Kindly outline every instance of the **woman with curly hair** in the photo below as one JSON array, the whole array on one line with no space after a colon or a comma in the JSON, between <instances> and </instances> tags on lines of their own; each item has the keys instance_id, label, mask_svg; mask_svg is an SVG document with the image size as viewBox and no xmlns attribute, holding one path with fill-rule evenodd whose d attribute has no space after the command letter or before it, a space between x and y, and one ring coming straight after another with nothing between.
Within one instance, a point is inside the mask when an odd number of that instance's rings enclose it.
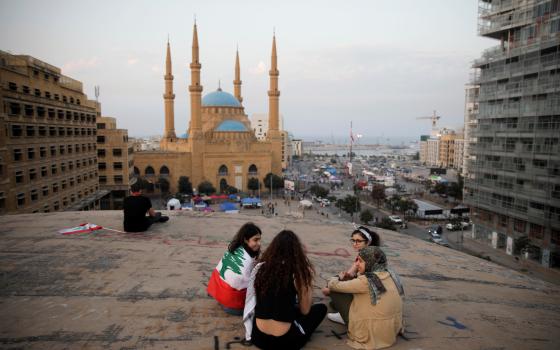
<instances>
[{"instance_id":1,"label":"woman with curly hair","mask_svg":"<svg viewBox=\"0 0 560 350\"><path fill-rule=\"evenodd\" d=\"M287 230L282 230L272 241L270 245L262 255L257 266L252 273L254 280L254 290L251 290L251 282L247 295L248 299L252 297L254 292L255 303L247 302L244 314L248 334L247 338L251 340L253 344L262 349L299 349L303 347L326 315L327 307L323 304L312 305L312 296L314 269L306 255L299 239L294 232Z\"/></svg>"},{"instance_id":2,"label":"woman with curly hair","mask_svg":"<svg viewBox=\"0 0 560 350\"><path fill-rule=\"evenodd\" d=\"M391 346L396 342L396 336L403 330L402 310L403 306L402 297L404 291L398 275L387 266L387 259L380 247L368 246L359 251L357 264L358 272L358 278L346 281L340 281L337 277L331 278L328 283L328 289L333 292L352 294L353 296L349 310L348 335L348 345L356 349L379 349Z\"/></svg>"},{"instance_id":3,"label":"woman with curly hair","mask_svg":"<svg viewBox=\"0 0 560 350\"><path fill-rule=\"evenodd\" d=\"M239 316L243 314L247 288L251 272L254 267L256 259L260 252L262 231L258 226L251 222L246 222L239 230L229 245L227 250L213 272L208 283L207 291L210 296L217 300L227 314Z\"/></svg>"}]
</instances>

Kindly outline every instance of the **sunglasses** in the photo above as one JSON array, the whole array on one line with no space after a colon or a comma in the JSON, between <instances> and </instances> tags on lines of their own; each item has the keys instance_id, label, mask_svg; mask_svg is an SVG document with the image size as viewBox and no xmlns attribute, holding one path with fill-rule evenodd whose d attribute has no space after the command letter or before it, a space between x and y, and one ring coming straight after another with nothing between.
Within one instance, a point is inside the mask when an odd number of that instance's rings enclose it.
<instances>
[{"instance_id":1,"label":"sunglasses","mask_svg":"<svg viewBox=\"0 0 560 350\"><path fill-rule=\"evenodd\" d=\"M350 239L350 242L353 244L362 243L366 242L366 240L354 239Z\"/></svg>"}]
</instances>

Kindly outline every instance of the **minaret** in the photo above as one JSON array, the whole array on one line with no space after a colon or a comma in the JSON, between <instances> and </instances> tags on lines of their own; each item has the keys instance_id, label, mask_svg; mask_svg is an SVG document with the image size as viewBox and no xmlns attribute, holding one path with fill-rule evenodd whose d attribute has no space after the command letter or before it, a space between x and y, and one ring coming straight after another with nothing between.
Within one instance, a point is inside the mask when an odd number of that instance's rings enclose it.
<instances>
[{"instance_id":1,"label":"minaret","mask_svg":"<svg viewBox=\"0 0 560 350\"><path fill-rule=\"evenodd\" d=\"M191 137L196 136L201 130L202 125L201 120L201 94L203 89L200 83L200 75L201 65L199 62L199 51L197 30L197 26L195 21L193 32L192 51L192 61L190 65L191 73L191 85L189 86L191 115L190 129L191 135L188 136Z\"/></svg>"},{"instance_id":2,"label":"minaret","mask_svg":"<svg viewBox=\"0 0 560 350\"><path fill-rule=\"evenodd\" d=\"M243 99L241 95L241 86L242 82L240 79L240 73L239 54L237 49L236 53L235 74L235 80L233 81L234 87L234 95L239 102L242 103Z\"/></svg>"},{"instance_id":3,"label":"minaret","mask_svg":"<svg viewBox=\"0 0 560 350\"><path fill-rule=\"evenodd\" d=\"M271 170L273 174L281 175L282 170L281 157L282 150L281 135L279 128L279 100L280 92L278 89L278 80L279 72L277 68L277 56L275 35L273 35L273 39L271 59L271 66L269 71L270 83L270 87L268 92L269 100L269 115L268 138L271 142L272 150L272 161Z\"/></svg>"},{"instance_id":4,"label":"minaret","mask_svg":"<svg viewBox=\"0 0 560 350\"><path fill-rule=\"evenodd\" d=\"M173 81L171 57L169 38L167 43L166 66L166 74L164 75L165 85L165 91L163 95L164 100L165 116L165 127L164 138L169 139L175 139L176 137L174 126L174 101L175 95L173 92Z\"/></svg>"}]
</instances>

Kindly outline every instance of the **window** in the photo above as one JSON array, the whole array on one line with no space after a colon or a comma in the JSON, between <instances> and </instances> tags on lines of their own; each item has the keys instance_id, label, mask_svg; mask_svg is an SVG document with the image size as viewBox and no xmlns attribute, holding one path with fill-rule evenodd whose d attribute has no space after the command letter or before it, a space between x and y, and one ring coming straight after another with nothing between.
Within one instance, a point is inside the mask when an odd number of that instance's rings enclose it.
<instances>
[{"instance_id":1,"label":"window","mask_svg":"<svg viewBox=\"0 0 560 350\"><path fill-rule=\"evenodd\" d=\"M32 181L36 179L37 177L37 172L35 168L33 168L29 170L29 177L30 181Z\"/></svg>"},{"instance_id":2,"label":"window","mask_svg":"<svg viewBox=\"0 0 560 350\"><path fill-rule=\"evenodd\" d=\"M113 165L113 169L116 170L122 170L123 166L122 167L122 162L114 162Z\"/></svg>"},{"instance_id":3,"label":"window","mask_svg":"<svg viewBox=\"0 0 560 350\"><path fill-rule=\"evenodd\" d=\"M35 127L33 126L26 126L26 136L29 137L33 137L35 134Z\"/></svg>"},{"instance_id":4,"label":"window","mask_svg":"<svg viewBox=\"0 0 560 350\"><path fill-rule=\"evenodd\" d=\"M9 88L9 90L13 91L17 91L17 84L13 82L9 82L8 84Z\"/></svg>"},{"instance_id":5,"label":"window","mask_svg":"<svg viewBox=\"0 0 560 350\"><path fill-rule=\"evenodd\" d=\"M20 149L14 149L13 152L13 157L14 161L21 161L23 159L22 150Z\"/></svg>"},{"instance_id":6,"label":"window","mask_svg":"<svg viewBox=\"0 0 560 350\"><path fill-rule=\"evenodd\" d=\"M29 160L31 160L35 158L35 149L33 148L28 148L27 151L27 155Z\"/></svg>"},{"instance_id":7,"label":"window","mask_svg":"<svg viewBox=\"0 0 560 350\"><path fill-rule=\"evenodd\" d=\"M75 153L79 153L80 151L80 146L79 144L75 144L74 147L74 149Z\"/></svg>"},{"instance_id":8,"label":"window","mask_svg":"<svg viewBox=\"0 0 560 350\"><path fill-rule=\"evenodd\" d=\"M73 134L73 128L67 128L66 131L67 136L72 136Z\"/></svg>"},{"instance_id":9,"label":"window","mask_svg":"<svg viewBox=\"0 0 560 350\"><path fill-rule=\"evenodd\" d=\"M74 164L73 161L69 161L68 164L69 169L72 170L74 168Z\"/></svg>"},{"instance_id":10,"label":"window","mask_svg":"<svg viewBox=\"0 0 560 350\"><path fill-rule=\"evenodd\" d=\"M72 154L73 150L73 149L72 145L67 145L67 150L68 154Z\"/></svg>"},{"instance_id":11,"label":"window","mask_svg":"<svg viewBox=\"0 0 560 350\"><path fill-rule=\"evenodd\" d=\"M54 175L57 173L57 166L58 165L54 164L52 165L51 166L51 174Z\"/></svg>"},{"instance_id":12,"label":"window","mask_svg":"<svg viewBox=\"0 0 560 350\"><path fill-rule=\"evenodd\" d=\"M51 93L47 91L45 93L45 97L50 99L51 97Z\"/></svg>"},{"instance_id":13,"label":"window","mask_svg":"<svg viewBox=\"0 0 560 350\"><path fill-rule=\"evenodd\" d=\"M97 143L105 143L105 136L98 135L97 138Z\"/></svg>"},{"instance_id":14,"label":"window","mask_svg":"<svg viewBox=\"0 0 560 350\"><path fill-rule=\"evenodd\" d=\"M41 176L44 177L48 176L47 166L46 168L46 166L42 166L41 169Z\"/></svg>"},{"instance_id":15,"label":"window","mask_svg":"<svg viewBox=\"0 0 560 350\"><path fill-rule=\"evenodd\" d=\"M167 166L166 167L165 165L160 168L160 175L169 175L170 172Z\"/></svg>"},{"instance_id":16,"label":"window","mask_svg":"<svg viewBox=\"0 0 560 350\"><path fill-rule=\"evenodd\" d=\"M538 239L543 239L544 237L544 227L540 225L532 223L530 223L529 230L529 237L535 238Z\"/></svg>"},{"instance_id":17,"label":"window","mask_svg":"<svg viewBox=\"0 0 560 350\"><path fill-rule=\"evenodd\" d=\"M76 103L77 105L81 105L80 99L76 99Z\"/></svg>"},{"instance_id":18,"label":"window","mask_svg":"<svg viewBox=\"0 0 560 350\"><path fill-rule=\"evenodd\" d=\"M115 175L114 178L114 183L117 184L122 184L123 182L123 176L121 175Z\"/></svg>"},{"instance_id":19,"label":"window","mask_svg":"<svg viewBox=\"0 0 560 350\"><path fill-rule=\"evenodd\" d=\"M75 182L74 178L73 177L69 179L69 186L72 187L74 186Z\"/></svg>"},{"instance_id":20,"label":"window","mask_svg":"<svg viewBox=\"0 0 560 350\"><path fill-rule=\"evenodd\" d=\"M154 175L155 173L154 169L152 168L154 167L148 166L145 169L145 175Z\"/></svg>"},{"instance_id":21,"label":"window","mask_svg":"<svg viewBox=\"0 0 560 350\"><path fill-rule=\"evenodd\" d=\"M65 114L66 116L66 120L68 121L72 120L72 112L68 111L67 110Z\"/></svg>"},{"instance_id":22,"label":"window","mask_svg":"<svg viewBox=\"0 0 560 350\"><path fill-rule=\"evenodd\" d=\"M102 184L106 184L107 182L107 177L105 176L99 176L99 183Z\"/></svg>"},{"instance_id":23,"label":"window","mask_svg":"<svg viewBox=\"0 0 560 350\"><path fill-rule=\"evenodd\" d=\"M98 157L102 158L105 157L106 152L105 151L104 149L98 149L97 151Z\"/></svg>"},{"instance_id":24,"label":"window","mask_svg":"<svg viewBox=\"0 0 560 350\"><path fill-rule=\"evenodd\" d=\"M11 127L11 136L14 137L21 137L23 133L23 130L21 125L13 124Z\"/></svg>"},{"instance_id":25,"label":"window","mask_svg":"<svg viewBox=\"0 0 560 350\"><path fill-rule=\"evenodd\" d=\"M65 136L65 128L63 127L59 127L58 130L58 135L61 136Z\"/></svg>"},{"instance_id":26,"label":"window","mask_svg":"<svg viewBox=\"0 0 560 350\"><path fill-rule=\"evenodd\" d=\"M38 135L41 137L45 137L47 134L47 130L46 126L39 126L38 129Z\"/></svg>"},{"instance_id":27,"label":"window","mask_svg":"<svg viewBox=\"0 0 560 350\"><path fill-rule=\"evenodd\" d=\"M119 148L115 148L117 149L113 149L112 152L113 156L117 156L118 157L122 156L122 150Z\"/></svg>"},{"instance_id":28,"label":"window","mask_svg":"<svg viewBox=\"0 0 560 350\"><path fill-rule=\"evenodd\" d=\"M62 173L63 171L63 174L66 170L66 164L65 162L61 162L60 166L61 170Z\"/></svg>"},{"instance_id":29,"label":"window","mask_svg":"<svg viewBox=\"0 0 560 350\"><path fill-rule=\"evenodd\" d=\"M106 168L106 163L104 162L99 162L98 165L98 169L101 170L105 170Z\"/></svg>"},{"instance_id":30,"label":"window","mask_svg":"<svg viewBox=\"0 0 560 350\"><path fill-rule=\"evenodd\" d=\"M50 146L50 153L51 157L55 157L56 155L56 146Z\"/></svg>"},{"instance_id":31,"label":"window","mask_svg":"<svg viewBox=\"0 0 560 350\"><path fill-rule=\"evenodd\" d=\"M24 176L23 171L16 171L15 176L15 180L16 184L20 183L20 184L24 182Z\"/></svg>"},{"instance_id":32,"label":"window","mask_svg":"<svg viewBox=\"0 0 560 350\"><path fill-rule=\"evenodd\" d=\"M7 112L11 115L20 115L21 113L21 105L18 103L10 103L9 106L9 112Z\"/></svg>"},{"instance_id":33,"label":"window","mask_svg":"<svg viewBox=\"0 0 560 350\"><path fill-rule=\"evenodd\" d=\"M59 201L55 201L53 204L53 208L56 212L57 211L60 209L60 205Z\"/></svg>"},{"instance_id":34,"label":"window","mask_svg":"<svg viewBox=\"0 0 560 350\"><path fill-rule=\"evenodd\" d=\"M68 101L66 96L64 95L62 95L62 101L66 103L68 102L66 101Z\"/></svg>"},{"instance_id":35,"label":"window","mask_svg":"<svg viewBox=\"0 0 560 350\"><path fill-rule=\"evenodd\" d=\"M59 187L58 183L53 183L52 185L52 189L53 193L57 193L59 189Z\"/></svg>"},{"instance_id":36,"label":"window","mask_svg":"<svg viewBox=\"0 0 560 350\"><path fill-rule=\"evenodd\" d=\"M5 196L4 192L0 192L0 210L5 209Z\"/></svg>"},{"instance_id":37,"label":"window","mask_svg":"<svg viewBox=\"0 0 560 350\"><path fill-rule=\"evenodd\" d=\"M30 195L31 201L37 201L38 199L38 190L36 189L34 189L30 191Z\"/></svg>"},{"instance_id":38,"label":"window","mask_svg":"<svg viewBox=\"0 0 560 350\"><path fill-rule=\"evenodd\" d=\"M64 145L60 145L59 148L59 153L60 155L64 155L65 153L65 152L66 149Z\"/></svg>"},{"instance_id":39,"label":"window","mask_svg":"<svg viewBox=\"0 0 560 350\"><path fill-rule=\"evenodd\" d=\"M40 89L34 89L34 92L35 96L39 97L41 96L41 92Z\"/></svg>"},{"instance_id":40,"label":"window","mask_svg":"<svg viewBox=\"0 0 560 350\"><path fill-rule=\"evenodd\" d=\"M16 197L17 202L17 206L20 207L25 205L25 194L23 193L18 193Z\"/></svg>"},{"instance_id":41,"label":"window","mask_svg":"<svg viewBox=\"0 0 560 350\"><path fill-rule=\"evenodd\" d=\"M74 103L74 98L72 97L70 97L70 103L74 104L72 103Z\"/></svg>"},{"instance_id":42,"label":"window","mask_svg":"<svg viewBox=\"0 0 560 350\"><path fill-rule=\"evenodd\" d=\"M67 184L66 180L62 180L61 183L61 187L64 191L65 188L66 190Z\"/></svg>"},{"instance_id":43,"label":"window","mask_svg":"<svg viewBox=\"0 0 560 350\"><path fill-rule=\"evenodd\" d=\"M42 106L38 106L37 109L37 116L41 118L44 118L46 114L46 111L44 107Z\"/></svg>"},{"instance_id":44,"label":"window","mask_svg":"<svg viewBox=\"0 0 560 350\"><path fill-rule=\"evenodd\" d=\"M49 195L49 187L47 186L43 186L42 189L42 194L44 197Z\"/></svg>"},{"instance_id":45,"label":"window","mask_svg":"<svg viewBox=\"0 0 560 350\"><path fill-rule=\"evenodd\" d=\"M223 176L227 176L228 174L228 169L225 165L221 165L219 168L218 173L218 175Z\"/></svg>"},{"instance_id":46,"label":"window","mask_svg":"<svg viewBox=\"0 0 560 350\"><path fill-rule=\"evenodd\" d=\"M57 119L62 120L64 119L64 111L60 110L57 110Z\"/></svg>"},{"instance_id":47,"label":"window","mask_svg":"<svg viewBox=\"0 0 560 350\"><path fill-rule=\"evenodd\" d=\"M57 136L57 131L56 127L49 127L49 136L53 137Z\"/></svg>"},{"instance_id":48,"label":"window","mask_svg":"<svg viewBox=\"0 0 560 350\"><path fill-rule=\"evenodd\" d=\"M41 146L40 149L40 158L45 158L47 155L46 147L45 146Z\"/></svg>"},{"instance_id":49,"label":"window","mask_svg":"<svg viewBox=\"0 0 560 350\"><path fill-rule=\"evenodd\" d=\"M52 108L48 108L47 111L48 117L49 119L53 119L55 118L55 114L56 114L54 109Z\"/></svg>"},{"instance_id":50,"label":"window","mask_svg":"<svg viewBox=\"0 0 560 350\"><path fill-rule=\"evenodd\" d=\"M65 208L68 204L68 199L69 198L65 197L63 199L63 205Z\"/></svg>"},{"instance_id":51,"label":"window","mask_svg":"<svg viewBox=\"0 0 560 350\"><path fill-rule=\"evenodd\" d=\"M24 106L25 112L25 116L26 116L30 117L34 115L34 109L32 105L26 105Z\"/></svg>"},{"instance_id":52,"label":"window","mask_svg":"<svg viewBox=\"0 0 560 350\"><path fill-rule=\"evenodd\" d=\"M249 167L248 171L249 175L257 175L257 168L255 164L253 164Z\"/></svg>"},{"instance_id":53,"label":"window","mask_svg":"<svg viewBox=\"0 0 560 350\"><path fill-rule=\"evenodd\" d=\"M59 95L58 94L54 94L54 99L58 101L59 99L60 101Z\"/></svg>"},{"instance_id":54,"label":"window","mask_svg":"<svg viewBox=\"0 0 560 350\"><path fill-rule=\"evenodd\" d=\"M97 129L105 129L105 123L97 123Z\"/></svg>"},{"instance_id":55,"label":"window","mask_svg":"<svg viewBox=\"0 0 560 350\"><path fill-rule=\"evenodd\" d=\"M547 160L537 159L533 159L533 166L536 168L546 168L547 166Z\"/></svg>"}]
</instances>

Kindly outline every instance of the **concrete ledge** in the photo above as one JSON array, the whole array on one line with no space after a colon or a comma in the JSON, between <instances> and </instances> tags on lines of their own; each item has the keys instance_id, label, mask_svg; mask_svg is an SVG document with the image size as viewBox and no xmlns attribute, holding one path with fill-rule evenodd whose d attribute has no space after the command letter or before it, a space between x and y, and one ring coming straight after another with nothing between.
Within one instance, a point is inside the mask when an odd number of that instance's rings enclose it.
<instances>
[{"instance_id":1,"label":"concrete ledge","mask_svg":"<svg viewBox=\"0 0 560 350\"><path fill-rule=\"evenodd\" d=\"M0 346L4 349L94 349L99 348L122 349L240 349L244 331L240 318L226 315L205 291L207 281L231 237L244 222L253 221L263 229L265 246L283 228L293 229L303 241L318 272L315 283L315 302L327 302L319 292L328 277L348 267L355 257L348 243L350 225L283 217L270 218L214 213L208 216L190 212L172 212L169 223L157 224L146 234L124 234L103 229L89 234L61 236L57 231L86 221L122 231L122 213L115 211L92 211L6 216L0 217ZM380 230L390 264L402 277L406 292L405 315L408 341L400 338L393 349L558 349L560 344L560 288L477 258L391 231ZM344 328L325 319L306 349L345 349Z\"/></svg>"}]
</instances>

